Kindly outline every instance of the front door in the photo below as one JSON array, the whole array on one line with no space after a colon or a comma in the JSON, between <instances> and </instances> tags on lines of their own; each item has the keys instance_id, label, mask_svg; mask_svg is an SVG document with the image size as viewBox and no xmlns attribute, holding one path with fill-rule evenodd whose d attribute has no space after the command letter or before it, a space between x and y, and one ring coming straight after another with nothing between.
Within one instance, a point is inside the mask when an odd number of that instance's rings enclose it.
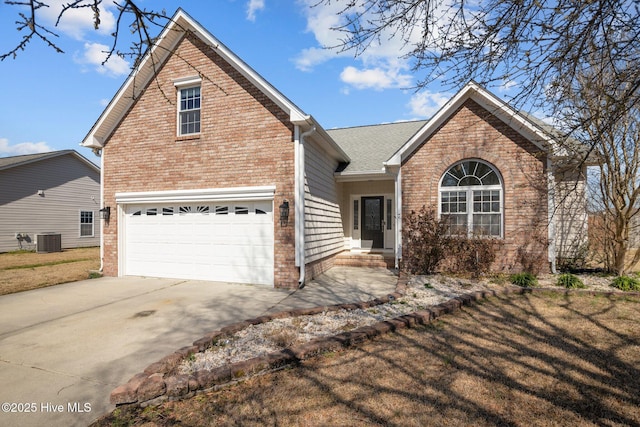
<instances>
[{"instance_id":1,"label":"front door","mask_svg":"<svg viewBox=\"0 0 640 427\"><path fill-rule=\"evenodd\" d=\"M361 238L364 241L372 241L372 248L383 248L384 242L384 231L382 223L383 220L384 196L378 197L361 197L362 207L361 225L362 223Z\"/></svg>"}]
</instances>

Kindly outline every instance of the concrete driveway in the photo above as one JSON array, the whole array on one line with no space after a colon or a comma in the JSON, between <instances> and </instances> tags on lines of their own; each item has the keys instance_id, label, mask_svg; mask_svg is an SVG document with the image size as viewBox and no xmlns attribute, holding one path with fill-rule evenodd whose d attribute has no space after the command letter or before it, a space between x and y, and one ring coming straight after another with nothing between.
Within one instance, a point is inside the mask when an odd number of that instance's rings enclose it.
<instances>
[{"instance_id":1,"label":"concrete driveway","mask_svg":"<svg viewBox=\"0 0 640 427\"><path fill-rule=\"evenodd\" d=\"M333 269L301 290L293 291L275 289L264 286L135 277L94 279L0 297L0 426L85 426L113 408L108 402L111 390L162 357L227 324L282 310L367 300L392 292L395 288L396 278L387 270L340 267Z\"/></svg>"}]
</instances>

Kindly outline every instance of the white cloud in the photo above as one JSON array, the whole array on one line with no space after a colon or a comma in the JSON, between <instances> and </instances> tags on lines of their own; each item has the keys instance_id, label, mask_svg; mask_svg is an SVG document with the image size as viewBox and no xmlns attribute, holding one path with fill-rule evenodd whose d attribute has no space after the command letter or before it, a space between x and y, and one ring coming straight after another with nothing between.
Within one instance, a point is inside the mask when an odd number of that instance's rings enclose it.
<instances>
[{"instance_id":1,"label":"white cloud","mask_svg":"<svg viewBox=\"0 0 640 427\"><path fill-rule=\"evenodd\" d=\"M35 143L29 142L20 143L12 145L10 144L8 139L4 138L0 138L0 155L6 156L10 156L40 153L54 151L54 149L48 146L47 142L39 142Z\"/></svg>"},{"instance_id":2,"label":"white cloud","mask_svg":"<svg viewBox=\"0 0 640 427\"><path fill-rule=\"evenodd\" d=\"M344 69L340 75L340 79L344 82L358 89L371 89L380 90L392 88L405 88L411 85L412 75L402 74L400 69L396 68L386 68L379 67L360 70L353 66L349 66Z\"/></svg>"},{"instance_id":3,"label":"white cloud","mask_svg":"<svg viewBox=\"0 0 640 427\"><path fill-rule=\"evenodd\" d=\"M265 4L264 0L249 0L247 4L247 19L252 22L256 20L256 12L264 10L265 6Z\"/></svg>"},{"instance_id":4,"label":"white cloud","mask_svg":"<svg viewBox=\"0 0 640 427\"><path fill-rule=\"evenodd\" d=\"M501 92L507 92L518 85L517 81L511 80L503 80L502 84L497 89Z\"/></svg>"},{"instance_id":5,"label":"white cloud","mask_svg":"<svg viewBox=\"0 0 640 427\"><path fill-rule=\"evenodd\" d=\"M107 56L110 47L106 45L98 43L84 43L84 52L80 57L76 56L76 62L94 67L95 71L115 77L129 74L130 69L130 64L125 60L115 54L112 55L107 62L103 64Z\"/></svg>"},{"instance_id":6,"label":"white cloud","mask_svg":"<svg viewBox=\"0 0 640 427\"><path fill-rule=\"evenodd\" d=\"M329 49L333 47L339 46L342 33L334 28L341 26L341 18L339 14L343 7L337 2L332 2L328 4L320 3L316 0L301 0L302 12L306 15L307 21L307 26L306 31L313 34L319 46L303 49L295 60L297 68L304 71L309 71L314 67L331 59L341 56L351 56L353 53L341 52L336 49Z\"/></svg>"},{"instance_id":7,"label":"white cloud","mask_svg":"<svg viewBox=\"0 0 640 427\"><path fill-rule=\"evenodd\" d=\"M357 52L353 50L345 51L340 49L347 34L339 29L346 24L345 16L341 14L345 6L343 2L333 2L321 3L316 0L299 0L307 19L307 31L313 34L318 44L318 47L307 48L300 52L295 61L298 68L304 71L308 71L315 66L335 57L353 57ZM389 32L380 34L379 40L373 40L363 52L359 52L358 59L367 64L389 61L391 64L407 53L411 46ZM412 39L420 34L420 29L416 27L408 37ZM353 10L361 12L365 10L361 7ZM366 15L362 20L367 20Z\"/></svg>"},{"instance_id":8,"label":"white cloud","mask_svg":"<svg viewBox=\"0 0 640 427\"><path fill-rule=\"evenodd\" d=\"M296 65L296 68L302 71L312 71L315 66L337 57L338 55L337 51L322 48L313 47L302 50L298 57L294 61Z\"/></svg>"},{"instance_id":9,"label":"white cloud","mask_svg":"<svg viewBox=\"0 0 640 427\"><path fill-rule=\"evenodd\" d=\"M450 99L452 95L448 93L433 93L427 90L424 90L414 95L413 95L408 105L410 107L412 115L423 118L430 118Z\"/></svg>"},{"instance_id":10,"label":"white cloud","mask_svg":"<svg viewBox=\"0 0 640 427\"><path fill-rule=\"evenodd\" d=\"M85 33L95 31L94 24L94 12L88 7L69 9L65 11L56 27L52 29L63 33L68 36L78 40L83 40ZM65 4L71 3L67 0L50 0L46 2L49 7L43 7L37 10L39 20L43 19L48 26L54 26ZM115 7L112 2L102 2L99 7L99 13L100 24L97 31L102 35L109 35L114 31L116 22L114 14L109 9Z\"/></svg>"}]
</instances>

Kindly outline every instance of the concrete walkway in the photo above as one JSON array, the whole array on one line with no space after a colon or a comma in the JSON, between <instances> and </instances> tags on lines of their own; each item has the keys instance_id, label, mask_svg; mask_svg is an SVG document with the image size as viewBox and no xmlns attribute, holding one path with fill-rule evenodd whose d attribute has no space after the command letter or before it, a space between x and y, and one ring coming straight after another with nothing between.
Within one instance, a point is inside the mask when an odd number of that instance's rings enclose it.
<instances>
[{"instance_id":1,"label":"concrete walkway","mask_svg":"<svg viewBox=\"0 0 640 427\"><path fill-rule=\"evenodd\" d=\"M113 408L108 402L111 390L162 357L225 325L261 315L290 309L368 300L395 291L396 277L384 269L336 267L300 290L292 291L269 288L264 286L135 277L94 279L0 297L0 422L1 426L85 426Z\"/></svg>"}]
</instances>

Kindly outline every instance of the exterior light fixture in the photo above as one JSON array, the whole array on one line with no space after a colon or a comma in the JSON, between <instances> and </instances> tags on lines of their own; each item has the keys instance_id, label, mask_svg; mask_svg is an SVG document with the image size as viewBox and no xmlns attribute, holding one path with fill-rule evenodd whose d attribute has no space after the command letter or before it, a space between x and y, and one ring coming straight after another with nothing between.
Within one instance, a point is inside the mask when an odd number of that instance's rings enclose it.
<instances>
[{"instance_id":1,"label":"exterior light fixture","mask_svg":"<svg viewBox=\"0 0 640 427\"><path fill-rule=\"evenodd\" d=\"M285 199L279 207L280 215L280 223L283 227L288 225L289 211L289 202Z\"/></svg>"},{"instance_id":2,"label":"exterior light fixture","mask_svg":"<svg viewBox=\"0 0 640 427\"><path fill-rule=\"evenodd\" d=\"M110 217L110 207L108 206L99 210L101 218L106 221L109 221Z\"/></svg>"}]
</instances>

